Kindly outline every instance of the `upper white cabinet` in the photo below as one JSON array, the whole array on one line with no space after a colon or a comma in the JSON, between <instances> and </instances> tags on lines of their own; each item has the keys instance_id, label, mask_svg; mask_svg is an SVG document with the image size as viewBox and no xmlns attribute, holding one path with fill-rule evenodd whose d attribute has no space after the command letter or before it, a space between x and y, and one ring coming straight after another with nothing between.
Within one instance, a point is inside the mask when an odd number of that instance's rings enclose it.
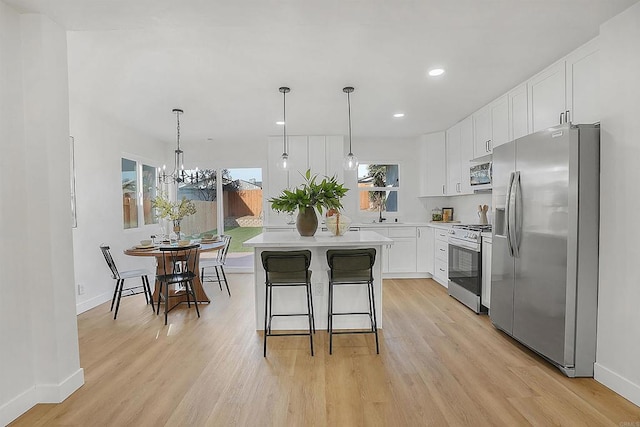
<instances>
[{"instance_id":1,"label":"upper white cabinet","mask_svg":"<svg viewBox=\"0 0 640 427\"><path fill-rule=\"evenodd\" d=\"M492 154L493 147L503 144L509 141L509 115L508 98L505 94L480 110L473 114L474 140L474 157L481 157L487 155Z\"/></svg>"},{"instance_id":2,"label":"upper white cabinet","mask_svg":"<svg viewBox=\"0 0 640 427\"><path fill-rule=\"evenodd\" d=\"M517 139L530 133L528 123L529 116L528 114L527 87L526 83L524 83L514 89L507 94L508 98L509 118L509 141Z\"/></svg>"},{"instance_id":3,"label":"upper white cabinet","mask_svg":"<svg viewBox=\"0 0 640 427\"><path fill-rule=\"evenodd\" d=\"M461 194L472 194L473 190L470 183L470 162L475 157L474 148L474 135L473 120L471 116L470 116L460 122L460 142L461 146L460 151L461 158L460 162L461 174Z\"/></svg>"},{"instance_id":4,"label":"upper white cabinet","mask_svg":"<svg viewBox=\"0 0 640 427\"><path fill-rule=\"evenodd\" d=\"M576 124L593 123L599 122L601 118L600 110L599 55L599 48L598 39L594 39L576 50L566 57L566 90L567 110L569 110L569 121Z\"/></svg>"},{"instance_id":5,"label":"upper white cabinet","mask_svg":"<svg viewBox=\"0 0 640 427\"><path fill-rule=\"evenodd\" d=\"M446 173L447 177L446 194L449 195L456 195L461 194L461 167L460 163L461 151L461 142L460 123L458 123L446 131Z\"/></svg>"},{"instance_id":6,"label":"upper white cabinet","mask_svg":"<svg viewBox=\"0 0 640 427\"><path fill-rule=\"evenodd\" d=\"M533 77L528 83L528 91L531 132L536 132L565 122L565 115L567 111L565 99L566 78L565 73L565 61L560 61Z\"/></svg>"},{"instance_id":7,"label":"upper white cabinet","mask_svg":"<svg viewBox=\"0 0 640 427\"><path fill-rule=\"evenodd\" d=\"M508 98L506 94L490 104L491 116L491 140L489 146L491 153L494 147L504 144L510 141L509 136L509 115Z\"/></svg>"},{"instance_id":8,"label":"upper white cabinet","mask_svg":"<svg viewBox=\"0 0 640 427\"><path fill-rule=\"evenodd\" d=\"M554 64L529 80L528 89L530 120L530 131L534 132L563 123L594 123L600 121L599 67L598 39L593 39L570 54L564 59Z\"/></svg>"},{"instance_id":9,"label":"upper white cabinet","mask_svg":"<svg viewBox=\"0 0 640 427\"><path fill-rule=\"evenodd\" d=\"M446 195L453 195L472 194L473 192L470 183L470 175L469 170L470 162L474 157L473 124L472 117L468 117L446 131L446 152L447 178Z\"/></svg>"},{"instance_id":10,"label":"upper white cabinet","mask_svg":"<svg viewBox=\"0 0 640 427\"><path fill-rule=\"evenodd\" d=\"M344 148L344 138L340 136L288 136L289 169L285 171L278 169L276 165L283 151L282 137L274 137L268 138L268 160L267 181L264 186L266 196L265 200L279 195L283 189L296 187L304 182L304 174L308 168L320 177L336 175L339 181L343 181L343 175L342 160ZM270 209L266 209L268 224L280 224L286 222L287 216L283 214L279 214Z\"/></svg>"},{"instance_id":11,"label":"upper white cabinet","mask_svg":"<svg viewBox=\"0 0 640 427\"><path fill-rule=\"evenodd\" d=\"M491 153L490 145L491 139L491 111L488 105L473 114L472 116L473 120L474 136L474 157L481 157Z\"/></svg>"},{"instance_id":12,"label":"upper white cabinet","mask_svg":"<svg viewBox=\"0 0 640 427\"><path fill-rule=\"evenodd\" d=\"M420 196L441 196L445 195L446 173L446 161L445 132L436 132L438 133L427 134L422 136L420 149L421 163L425 166L421 168L420 187Z\"/></svg>"}]
</instances>

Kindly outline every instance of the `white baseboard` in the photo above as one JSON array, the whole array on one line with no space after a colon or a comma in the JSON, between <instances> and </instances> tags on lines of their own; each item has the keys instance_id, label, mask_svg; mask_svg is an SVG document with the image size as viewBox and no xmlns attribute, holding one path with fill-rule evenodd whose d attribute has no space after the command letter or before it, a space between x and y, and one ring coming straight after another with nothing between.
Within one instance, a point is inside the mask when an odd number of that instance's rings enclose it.
<instances>
[{"instance_id":1,"label":"white baseboard","mask_svg":"<svg viewBox=\"0 0 640 427\"><path fill-rule=\"evenodd\" d=\"M35 386L36 395L38 403L59 403L65 400L70 395L84 384L84 372L82 368L79 369L60 383L58 384L40 384Z\"/></svg>"},{"instance_id":2,"label":"white baseboard","mask_svg":"<svg viewBox=\"0 0 640 427\"><path fill-rule=\"evenodd\" d=\"M7 425L29 410L38 403L59 403L63 401L76 390L84 384L84 376L83 369L81 368L59 384L34 385L0 407L0 425Z\"/></svg>"},{"instance_id":3,"label":"white baseboard","mask_svg":"<svg viewBox=\"0 0 640 427\"><path fill-rule=\"evenodd\" d=\"M623 377L617 373L609 369L598 363L594 363L594 379L612 390L631 402L640 407L640 385L634 383Z\"/></svg>"},{"instance_id":4,"label":"white baseboard","mask_svg":"<svg viewBox=\"0 0 640 427\"><path fill-rule=\"evenodd\" d=\"M96 307L99 305L112 299L113 295L109 293L104 293L85 301L76 304L76 314L80 314L91 309Z\"/></svg>"},{"instance_id":5,"label":"white baseboard","mask_svg":"<svg viewBox=\"0 0 640 427\"><path fill-rule=\"evenodd\" d=\"M0 425L6 426L31 408L37 403L35 387L31 387L29 388L0 407Z\"/></svg>"},{"instance_id":6,"label":"white baseboard","mask_svg":"<svg viewBox=\"0 0 640 427\"><path fill-rule=\"evenodd\" d=\"M413 272L409 273L393 273L387 272L382 275L383 279L392 279L415 278L432 278L431 274L427 273L417 273Z\"/></svg>"}]
</instances>

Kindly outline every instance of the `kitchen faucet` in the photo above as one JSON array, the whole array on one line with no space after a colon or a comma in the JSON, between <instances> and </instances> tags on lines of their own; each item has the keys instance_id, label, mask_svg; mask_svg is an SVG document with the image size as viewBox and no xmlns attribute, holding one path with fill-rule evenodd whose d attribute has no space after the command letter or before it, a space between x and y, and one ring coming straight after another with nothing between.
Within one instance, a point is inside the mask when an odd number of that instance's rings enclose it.
<instances>
[{"instance_id":1,"label":"kitchen faucet","mask_svg":"<svg viewBox=\"0 0 640 427\"><path fill-rule=\"evenodd\" d=\"M382 217L383 205L384 203L381 201L379 204L379 221L380 223L386 220L386 218Z\"/></svg>"}]
</instances>

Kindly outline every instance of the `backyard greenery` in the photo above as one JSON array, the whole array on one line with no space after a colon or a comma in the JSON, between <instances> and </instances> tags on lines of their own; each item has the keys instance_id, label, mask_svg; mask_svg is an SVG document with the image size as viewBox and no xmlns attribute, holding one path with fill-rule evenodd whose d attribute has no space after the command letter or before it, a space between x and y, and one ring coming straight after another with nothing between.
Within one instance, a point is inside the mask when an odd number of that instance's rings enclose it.
<instances>
[{"instance_id":1,"label":"backyard greenery","mask_svg":"<svg viewBox=\"0 0 640 427\"><path fill-rule=\"evenodd\" d=\"M249 247L243 247L242 243L245 241L262 233L262 227L225 227L225 234L232 236L229 252L251 252L254 250ZM217 228L203 233L201 234L209 234L218 235Z\"/></svg>"}]
</instances>

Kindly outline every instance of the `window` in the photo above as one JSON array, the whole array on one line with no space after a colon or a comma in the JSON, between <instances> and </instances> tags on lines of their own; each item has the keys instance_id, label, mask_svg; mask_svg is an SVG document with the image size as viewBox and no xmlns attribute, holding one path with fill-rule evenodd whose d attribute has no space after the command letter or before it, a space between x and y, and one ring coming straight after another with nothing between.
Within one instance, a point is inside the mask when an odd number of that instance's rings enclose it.
<instances>
[{"instance_id":1,"label":"window","mask_svg":"<svg viewBox=\"0 0 640 427\"><path fill-rule=\"evenodd\" d=\"M123 209L123 229L139 228L141 218L144 225L153 224L157 223L157 219L154 211L151 206L151 201L156 195L156 168L132 159L122 158L121 162Z\"/></svg>"},{"instance_id":2,"label":"window","mask_svg":"<svg viewBox=\"0 0 640 427\"><path fill-rule=\"evenodd\" d=\"M385 164L363 163L358 166L358 189L360 194L359 201L359 208L360 212L398 212L399 169L398 164Z\"/></svg>"}]
</instances>

